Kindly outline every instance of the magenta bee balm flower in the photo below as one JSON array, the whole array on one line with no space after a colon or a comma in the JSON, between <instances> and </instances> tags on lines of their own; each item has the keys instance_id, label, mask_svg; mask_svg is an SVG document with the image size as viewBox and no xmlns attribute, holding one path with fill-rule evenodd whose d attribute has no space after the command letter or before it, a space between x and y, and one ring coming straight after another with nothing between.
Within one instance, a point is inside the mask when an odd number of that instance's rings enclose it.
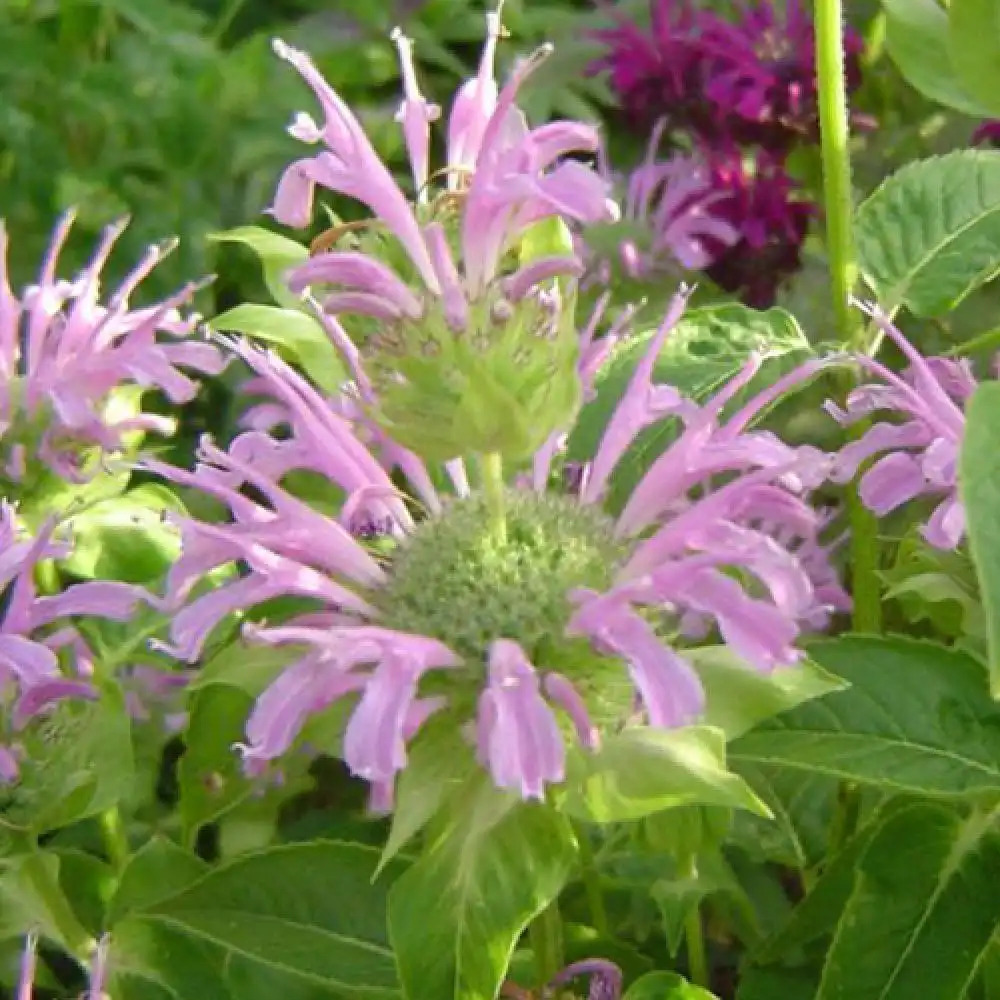
<instances>
[{"instance_id":1,"label":"magenta bee balm flower","mask_svg":"<svg viewBox=\"0 0 1000 1000\"><path fill-rule=\"evenodd\" d=\"M309 225L316 186L361 202L373 213L351 250L335 245L290 273L290 288L307 296L326 323L342 321L356 347L367 404L378 408L379 421L399 443L435 460L445 460L468 448L524 457L539 447L554 427L566 421L578 403L574 370L577 345L571 310L580 267L565 222L593 222L608 215L606 184L592 168L569 154L591 154L597 149L597 129L579 122L554 122L531 129L514 102L518 89L549 52L545 47L520 63L499 93L492 75L493 53L500 30L498 13L493 13L479 74L457 92L448 125L448 161L442 173L428 174L429 126L438 113L418 89L409 40L395 32L403 68L405 95L398 115L411 162L415 196L412 204L378 157L353 114L304 54L276 41L275 51L299 70L317 96L326 117L322 126L300 113L291 130L294 137L325 147L318 155L295 162L282 174L272 211L277 220L296 226Z\"/></svg>"},{"instance_id":2,"label":"magenta bee balm flower","mask_svg":"<svg viewBox=\"0 0 1000 1000\"><path fill-rule=\"evenodd\" d=\"M80 481L94 470L94 457L121 449L124 435L133 431L170 431L171 421L139 410L133 397L127 405L115 394L126 387L161 390L172 403L192 400L198 386L182 369L216 375L225 364L216 346L190 338L199 318L178 313L199 286L190 283L165 301L144 308L130 308L129 298L170 247L152 247L104 305L100 299L100 274L125 223L109 226L84 272L72 281L56 277L59 254L74 218L70 213L59 222L36 283L15 297L6 279L6 235L0 225L0 428L3 434L2 477L20 491L34 478L53 473L69 481Z\"/></svg>"},{"instance_id":3,"label":"magenta bee balm flower","mask_svg":"<svg viewBox=\"0 0 1000 1000\"><path fill-rule=\"evenodd\" d=\"M882 517L920 496L934 497L938 502L922 534L934 546L947 549L956 547L965 535L965 512L957 491L958 456L965 424L964 405L977 386L968 362L922 357L876 305L864 308L909 361L909 368L899 376L874 359L862 356L857 361L880 381L860 386L848 395L845 410L828 403L828 411L845 426L880 412L896 419L876 422L859 439L844 446L837 459L833 475L836 481L848 482L867 459L877 459L860 478L860 499L876 514Z\"/></svg>"},{"instance_id":4,"label":"magenta bee balm flower","mask_svg":"<svg viewBox=\"0 0 1000 1000\"><path fill-rule=\"evenodd\" d=\"M603 728L637 716L659 728L695 722L704 706L701 684L682 653L685 633L715 629L751 668L766 672L796 662L799 627L819 625L844 600L815 541L822 519L797 495L824 477L823 456L786 446L771 434L747 429L754 416L788 385L812 372L814 362L723 418L723 408L759 369L759 358L702 407L651 381L652 363L685 304L678 295L572 494L553 486L555 447L541 449L520 487L499 482L488 458L469 455L435 469L392 441L352 396L328 401L275 356L238 345L266 402L250 415L252 426L224 452L205 440L194 473L150 462L151 470L210 494L230 509L222 524L180 519L185 551L170 573L173 653L183 660L196 661L213 629L227 616L282 595L306 600L306 610L289 621L245 626L246 641L288 648L291 663L257 701L241 752L252 769L287 753L309 718L342 698L356 700L343 736L343 756L354 773L371 782L375 801L388 804L395 777L406 767L407 747L431 716L452 719L496 784L535 799L564 778L567 738L593 749ZM645 425L673 415L684 427L676 441L651 467L617 517L604 512L602 499L614 468ZM337 513L322 513L294 495L282 482L293 469L320 475L343 500ZM191 600L193 584L225 563L240 566L238 578ZM609 679L624 670L635 696L617 702L608 693ZM384 525L373 548L369 525ZM399 489L404 475L413 499Z\"/></svg>"},{"instance_id":5,"label":"magenta bee balm flower","mask_svg":"<svg viewBox=\"0 0 1000 1000\"><path fill-rule=\"evenodd\" d=\"M78 629L70 622L75 616L88 615L115 621L129 621L139 601L147 596L141 589L124 583L98 581L73 584L53 596L39 596L34 579L35 566L42 560L64 558L69 547L53 539L51 522L31 538L19 528L15 508L5 501L0 506L0 593L4 594L3 609L0 613L0 705L4 705L4 720L0 727L0 784L15 781L20 773L18 735L33 718L44 714L56 703L64 699L97 697L92 681L94 666L92 654Z\"/></svg>"}]
</instances>

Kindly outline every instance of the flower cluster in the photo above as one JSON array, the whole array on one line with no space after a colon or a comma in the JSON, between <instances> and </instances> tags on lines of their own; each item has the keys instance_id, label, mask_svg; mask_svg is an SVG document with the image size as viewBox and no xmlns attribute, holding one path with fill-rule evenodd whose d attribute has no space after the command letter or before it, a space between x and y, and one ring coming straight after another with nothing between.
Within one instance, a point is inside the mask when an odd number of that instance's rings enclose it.
<instances>
[{"instance_id":1,"label":"flower cluster","mask_svg":"<svg viewBox=\"0 0 1000 1000\"><path fill-rule=\"evenodd\" d=\"M695 6L690 0L651 0L651 25L647 30L613 9L616 26L595 33L608 50L591 68L593 72L607 71L626 118L640 131L665 127L672 139L692 148L694 153L639 167L641 173L678 177L677 192L665 195L666 203L699 201L701 217L707 211L736 235L726 239L714 238L693 257L724 290L739 294L750 306L772 305L779 283L799 267L801 247L814 206L806 200L784 167L787 154L798 144L817 141L818 121L814 28L799 0L790 0L782 12L772 3L740 4L734 21ZM669 227L669 210L648 217L653 247L667 247L684 267L691 266L684 239L676 240ZM859 84L860 38L848 29L844 37L849 87ZM659 149L658 134L650 151Z\"/></svg>"},{"instance_id":2,"label":"flower cluster","mask_svg":"<svg viewBox=\"0 0 1000 1000\"><path fill-rule=\"evenodd\" d=\"M799 658L793 644L800 627L820 627L847 599L834 581L817 536L823 520L797 494L825 476L825 458L809 450L789 448L769 433L746 429L753 418L781 392L816 369L812 362L723 418L723 409L759 370L759 358L701 408L651 377L653 362L685 303L678 295L612 418L576 496L551 486L554 442L539 450L521 487L499 485L500 525L486 462L475 485L461 459L447 463L451 489L442 494L439 474L380 432L350 397L327 401L278 358L245 345L233 345L255 373L254 387L269 400L250 415L252 426L224 452L205 440L194 474L150 461L152 471L210 494L230 508L230 521L220 524L180 519L185 552L170 574L173 652L189 662L197 659L212 630L230 614L282 595L309 600L310 609L286 624L246 626L247 641L290 648L296 659L261 696L248 724L244 758L253 768L286 753L311 715L346 697L359 696L344 734L343 754L354 773L372 782L374 802L387 807L396 775L406 765L406 747L430 716L452 714L457 728L472 713L478 757L498 785L540 799L547 785L564 779L564 721L586 749L596 747L601 727L639 715L652 726L673 727L693 722L705 707L698 676L676 648L678 640L715 629L751 668L767 672ZM644 426L673 415L684 426L673 445L654 463L616 518L603 511L601 503L614 468ZM345 500L337 517L318 512L281 485L288 472L305 469L324 477ZM207 573L230 562L243 568L239 577L190 601L191 586ZM609 706L603 687L620 665L630 675L636 699ZM378 554L351 531L352 525L391 524ZM392 475L403 473L427 515L415 521Z\"/></svg>"},{"instance_id":3,"label":"flower cluster","mask_svg":"<svg viewBox=\"0 0 1000 1000\"><path fill-rule=\"evenodd\" d=\"M15 296L6 276L7 238L0 224L0 430L3 435L0 474L7 495L24 496L38 480L52 474L72 482L89 477L105 454L122 449L124 435L138 431L170 432L173 423L160 416L140 411L137 397L143 389L158 388L174 404L191 400L198 386L180 368L217 375L225 363L216 346L190 338L199 318L178 313L199 287L195 282L155 305L131 309L128 299L171 247L152 247L104 306L100 300L100 274L125 224L109 225L84 272L73 281L57 278L58 255L69 234L74 216L67 214L58 224L36 282Z\"/></svg>"},{"instance_id":4,"label":"flower cluster","mask_svg":"<svg viewBox=\"0 0 1000 1000\"><path fill-rule=\"evenodd\" d=\"M491 14L489 36L478 75L458 91L449 117L445 190L435 195L428 174L429 125L438 112L419 92L409 39L396 32L406 91L399 115L412 167L417 203L411 204L375 152L355 117L306 56L277 41L275 51L303 74L326 114L322 128L307 115L299 114L290 132L301 141L325 144L323 153L292 163L281 178L271 213L282 222L300 227L309 224L315 186L361 201L374 215L358 250L332 247L290 273L290 287L314 300L315 289L326 289L319 311L333 338L340 338L340 316L363 320L350 326L361 348L347 347L361 393L401 444L447 459L462 449L454 433L476 434L476 449L528 455L577 405L576 384L568 377L577 348L571 308L572 282L581 267L562 228L563 221L594 222L609 215L605 183L593 169L568 155L596 151L597 130L579 122L553 122L531 130L513 101L521 84L549 53L545 47L521 63L499 94L492 73L493 52L500 29L498 14Z\"/></svg>"},{"instance_id":5,"label":"flower cluster","mask_svg":"<svg viewBox=\"0 0 1000 1000\"><path fill-rule=\"evenodd\" d=\"M963 406L978 385L967 361L921 357L878 307L868 306L866 310L907 359L910 367L900 376L873 358L861 356L858 362L879 379L878 383L861 385L848 395L844 410L831 403L826 408L844 426L870 418L873 413L887 413L898 419L873 423L858 440L846 445L838 454L832 478L838 482L849 482L865 462L877 456L877 461L861 476L860 499L878 516L886 515L919 496L931 496L939 501L922 533L934 547L954 549L965 535L965 512L957 491L958 456L965 425Z\"/></svg>"},{"instance_id":6,"label":"flower cluster","mask_svg":"<svg viewBox=\"0 0 1000 1000\"><path fill-rule=\"evenodd\" d=\"M94 665L92 655L81 634L68 620L75 616L90 615L114 621L129 621L139 601L148 596L139 588L123 583L99 581L72 584L57 594L39 596L34 578L35 567L43 560L63 558L68 552L68 546L53 539L51 521L31 538L19 529L16 510L4 500L0 505L0 593L4 594L0 623L0 705L4 706L3 727L0 731L0 783L16 782L19 772L18 734L29 722L63 699L94 698L98 695L93 683Z\"/></svg>"}]
</instances>

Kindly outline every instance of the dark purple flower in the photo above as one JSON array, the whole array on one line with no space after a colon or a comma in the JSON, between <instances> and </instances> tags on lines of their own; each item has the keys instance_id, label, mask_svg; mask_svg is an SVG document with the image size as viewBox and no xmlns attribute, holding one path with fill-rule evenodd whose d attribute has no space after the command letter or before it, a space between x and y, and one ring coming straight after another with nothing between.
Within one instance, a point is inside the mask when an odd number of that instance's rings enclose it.
<instances>
[{"instance_id":1,"label":"dark purple flower","mask_svg":"<svg viewBox=\"0 0 1000 1000\"><path fill-rule=\"evenodd\" d=\"M971 137L971 143L974 145L989 145L993 147L1000 146L1000 120L988 120L975 129Z\"/></svg>"},{"instance_id":2,"label":"dark purple flower","mask_svg":"<svg viewBox=\"0 0 1000 1000\"><path fill-rule=\"evenodd\" d=\"M765 2L740 4L735 19L728 20L711 11L698 9L690 0L650 0L651 24L647 30L612 10L617 26L595 33L608 47L608 52L592 66L592 71L606 70L628 120L637 128L648 128L665 116L671 129L687 131L709 142L724 140L760 145L779 154L801 139L816 140L818 121L814 26L798 0L790 0L782 12L778 5ZM864 46L859 35L848 28L844 35L849 89L860 83L859 56Z\"/></svg>"},{"instance_id":3,"label":"dark purple flower","mask_svg":"<svg viewBox=\"0 0 1000 1000\"><path fill-rule=\"evenodd\" d=\"M735 242L715 242L709 233L704 238L706 251L714 257L706 273L724 290L738 295L747 304L758 309L772 306L780 284L800 267L801 250L815 206L799 196L799 189L777 158L762 149L750 156L731 147L725 152L714 152L708 156L714 199L711 208L714 217L727 224L740 235Z\"/></svg>"}]
</instances>

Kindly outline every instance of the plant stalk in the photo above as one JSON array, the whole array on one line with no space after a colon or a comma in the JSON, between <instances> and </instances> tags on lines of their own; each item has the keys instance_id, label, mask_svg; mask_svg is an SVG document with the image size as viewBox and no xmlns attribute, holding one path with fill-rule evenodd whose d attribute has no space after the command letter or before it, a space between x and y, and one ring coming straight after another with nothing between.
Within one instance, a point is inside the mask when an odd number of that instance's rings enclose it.
<instances>
[{"instance_id":1,"label":"plant stalk","mask_svg":"<svg viewBox=\"0 0 1000 1000\"><path fill-rule=\"evenodd\" d=\"M100 814L99 821L102 837L109 860L117 875L121 874L130 857L130 848L119 809L113 807Z\"/></svg>"},{"instance_id":2,"label":"plant stalk","mask_svg":"<svg viewBox=\"0 0 1000 1000\"><path fill-rule=\"evenodd\" d=\"M865 324L849 302L858 277L853 231L853 208L849 143L849 123L843 43L844 14L841 0L815 0L816 51L827 246L837 337L846 349L860 353L867 351ZM881 590L878 576L879 562L878 528L876 519L859 499L856 482L848 501L850 521L850 551L854 630L864 632L879 632L881 625ZM862 424L857 430L862 434L865 428Z\"/></svg>"},{"instance_id":3,"label":"plant stalk","mask_svg":"<svg viewBox=\"0 0 1000 1000\"><path fill-rule=\"evenodd\" d=\"M610 925L600 883L600 877L595 862L593 850L586 829L577 829L577 836L582 878L590 912L593 927L601 938L610 937Z\"/></svg>"},{"instance_id":4,"label":"plant stalk","mask_svg":"<svg viewBox=\"0 0 1000 1000\"><path fill-rule=\"evenodd\" d=\"M709 973L705 945L702 917L700 905L695 904L684 920L685 946L687 951L689 979L695 985L705 989L709 988Z\"/></svg>"},{"instance_id":5,"label":"plant stalk","mask_svg":"<svg viewBox=\"0 0 1000 1000\"><path fill-rule=\"evenodd\" d=\"M480 463L483 487L490 514L490 521L496 541L502 545L507 539L505 509L505 500L502 456L498 451L481 455Z\"/></svg>"}]
</instances>

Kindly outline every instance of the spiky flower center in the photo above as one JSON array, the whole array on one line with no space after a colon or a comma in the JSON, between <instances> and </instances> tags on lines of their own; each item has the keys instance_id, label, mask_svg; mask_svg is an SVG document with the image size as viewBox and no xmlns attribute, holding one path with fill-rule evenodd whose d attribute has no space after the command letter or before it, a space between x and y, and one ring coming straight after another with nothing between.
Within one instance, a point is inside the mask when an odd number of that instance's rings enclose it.
<instances>
[{"instance_id":1,"label":"spiky flower center","mask_svg":"<svg viewBox=\"0 0 1000 1000\"><path fill-rule=\"evenodd\" d=\"M424 522L392 558L389 582L378 597L386 626L439 639L465 658L469 666L484 664L490 643L496 638L516 639L530 656L538 656L545 646L563 635L571 610L568 593L577 588L605 589L622 558L622 548L613 535L612 524L603 513L567 497L512 491L506 495L506 539L498 540L485 499L478 495L452 503L441 517Z\"/></svg>"}]
</instances>

